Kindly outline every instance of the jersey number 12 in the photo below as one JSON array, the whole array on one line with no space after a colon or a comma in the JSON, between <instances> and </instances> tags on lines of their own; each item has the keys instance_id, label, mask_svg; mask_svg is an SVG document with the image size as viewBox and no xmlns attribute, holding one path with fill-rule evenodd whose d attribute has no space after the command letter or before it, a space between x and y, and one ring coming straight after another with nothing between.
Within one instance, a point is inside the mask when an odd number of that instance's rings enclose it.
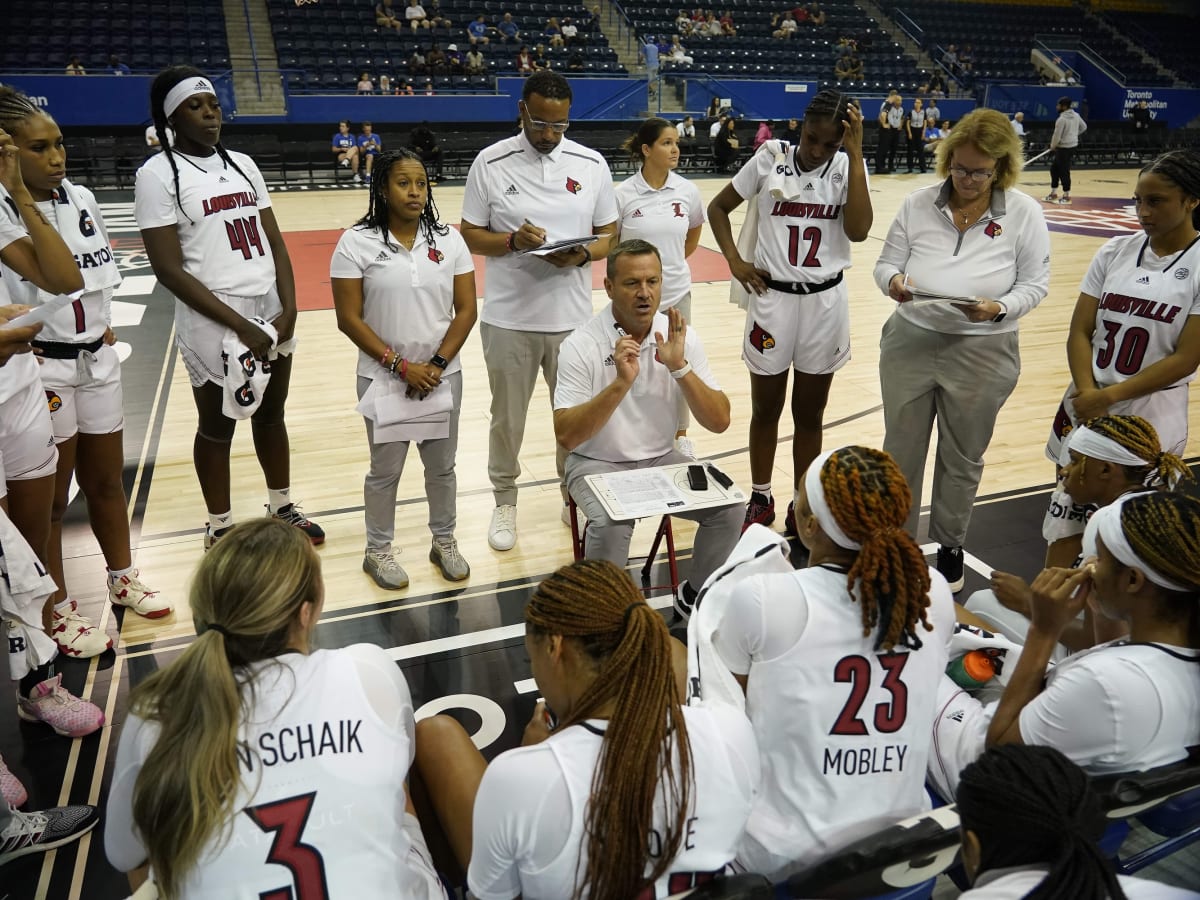
<instances>
[{"instance_id":1,"label":"jersey number 12","mask_svg":"<svg viewBox=\"0 0 1200 900\"><path fill-rule=\"evenodd\" d=\"M822 234L820 228L813 226L806 227L801 234L800 226L788 226L789 237L788 248L788 261L792 267L820 267L821 263L818 257ZM809 245L802 263L800 259L800 248L801 240Z\"/></svg>"}]
</instances>

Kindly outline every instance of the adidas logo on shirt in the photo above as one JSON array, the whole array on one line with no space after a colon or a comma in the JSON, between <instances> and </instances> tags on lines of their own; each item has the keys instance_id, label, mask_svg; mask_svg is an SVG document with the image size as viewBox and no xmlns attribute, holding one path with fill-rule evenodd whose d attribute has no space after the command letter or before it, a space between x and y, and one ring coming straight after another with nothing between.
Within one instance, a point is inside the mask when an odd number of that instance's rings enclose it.
<instances>
[{"instance_id":1,"label":"adidas logo on shirt","mask_svg":"<svg viewBox=\"0 0 1200 900\"><path fill-rule=\"evenodd\" d=\"M505 196L515 196L521 194L518 190L515 185L510 183L508 187L505 192Z\"/></svg>"},{"instance_id":2,"label":"adidas logo on shirt","mask_svg":"<svg viewBox=\"0 0 1200 900\"><path fill-rule=\"evenodd\" d=\"M223 175L219 175L219 182L222 183L227 183L228 179Z\"/></svg>"},{"instance_id":3,"label":"adidas logo on shirt","mask_svg":"<svg viewBox=\"0 0 1200 900\"><path fill-rule=\"evenodd\" d=\"M810 181L804 186L803 190L808 191L813 191L815 190L814 186Z\"/></svg>"},{"instance_id":4,"label":"adidas logo on shirt","mask_svg":"<svg viewBox=\"0 0 1200 900\"><path fill-rule=\"evenodd\" d=\"M1136 280L1136 283L1146 285L1150 283L1149 277L1144 275Z\"/></svg>"},{"instance_id":5,"label":"adidas logo on shirt","mask_svg":"<svg viewBox=\"0 0 1200 900\"><path fill-rule=\"evenodd\" d=\"M643 215L640 209L637 209L630 218L638 218L643 216Z\"/></svg>"},{"instance_id":6,"label":"adidas logo on shirt","mask_svg":"<svg viewBox=\"0 0 1200 900\"><path fill-rule=\"evenodd\" d=\"M956 710L947 717L950 719L957 722L962 722L964 718L964 711L960 710Z\"/></svg>"},{"instance_id":7,"label":"adidas logo on shirt","mask_svg":"<svg viewBox=\"0 0 1200 900\"><path fill-rule=\"evenodd\" d=\"M390 261L391 257L384 251L381 251L375 259L376 262L381 262Z\"/></svg>"}]
</instances>

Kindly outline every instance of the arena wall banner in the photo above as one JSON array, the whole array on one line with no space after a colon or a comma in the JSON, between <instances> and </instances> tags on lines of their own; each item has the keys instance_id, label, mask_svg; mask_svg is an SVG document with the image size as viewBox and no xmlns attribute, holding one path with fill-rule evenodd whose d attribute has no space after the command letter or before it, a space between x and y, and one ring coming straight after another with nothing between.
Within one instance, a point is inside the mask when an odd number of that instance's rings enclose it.
<instances>
[{"instance_id":1,"label":"arena wall banner","mask_svg":"<svg viewBox=\"0 0 1200 900\"><path fill-rule=\"evenodd\" d=\"M1080 86L1044 86L1010 83L988 82L985 88L983 106L1003 112L1010 117L1017 112L1024 112L1026 122L1053 121L1057 118L1056 103L1061 96L1069 96L1076 104L1085 100L1085 89ZM1095 116L1094 106L1090 114Z\"/></svg>"},{"instance_id":2,"label":"arena wall banner","mask_svg":"<svg viewBox=\"0 0 1200 900\"><path fill-rule=\"evenodd\" d=\"M153 77L136 75L122 76L103 75L69 76L61 74L0 75L0 81L16 88L30 97L36 105L54 117L61 127L80 126L132 126L149 124L151 118L149 110L149 90ZM234 111L236 107L230 79L227 75L209 76L226 111Z\"/></svg>"}]
</instances>

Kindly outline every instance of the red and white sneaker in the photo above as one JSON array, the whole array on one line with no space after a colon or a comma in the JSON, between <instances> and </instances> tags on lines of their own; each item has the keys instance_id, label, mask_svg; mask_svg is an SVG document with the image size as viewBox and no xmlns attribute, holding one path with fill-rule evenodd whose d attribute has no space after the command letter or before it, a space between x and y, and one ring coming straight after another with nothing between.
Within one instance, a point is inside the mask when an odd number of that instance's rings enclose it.
<instances>
[{"instance_id":1,"label":"red and white sneaker","mask_svg":"<svg viewBox=\"0 0 1200 900\"><path fill-rule=\"evenodd\" d=\"M71 600L64 606L53 610L52 636L63 654L70 657L82 659L98 656L111 648L112 642L108 635L85 617L79 614L77 602Z\"/></svg>"},{"instance_id":2,"label":"red and white sneaker","mask_svg":"<svg viewBox=\"0 0 1200 900\"><path fill-rule=\"evenodd\" d=\"M108 593L110 601L115 605L127 607L137 614L146 618L155 619L169 615L172 611L172 605L160 596L158 591L150 590L140 581L139 571L135 570L128 575L121 576L115 581L110 578L108 582Z\"/></svg>"},{"instance_id":3,"label":"red and white sneaker","mask_svg":"<svg viewBox=\"0 0 1200 900\"><path fill-rule=\"evenodd\" d=\"M105 715L96 705L70 694L61 684L62 675L60 673L35 686L28 698L17 696L17 713L23 721L45 723L60 735L74 738L90 735L105 724Z\"/></svg>"},{"instance_id":4,"label":"red and white sneaker","mask_svg":"<svg viewBox=\"0 0 1200 900\"><path fill-rule=\"evenodd\" d=\"M774 497L767 498L764 494L752 491L747 507L742 529L743 533L751 524L757 524L768 526L775 521L775 512Z\"/></svg>"},{"instance_id":5,"label":"red and white sneaker","mask_svg":"<svg viewBox=\"0 0 1200 900\"><path fill-rule=\"evenodd\" d=\"M18 808L27 802L28 796L26 789L16 776L8 769L2 757L0 757L0 797L14 808Z\"/></svg>"}]
</instances>

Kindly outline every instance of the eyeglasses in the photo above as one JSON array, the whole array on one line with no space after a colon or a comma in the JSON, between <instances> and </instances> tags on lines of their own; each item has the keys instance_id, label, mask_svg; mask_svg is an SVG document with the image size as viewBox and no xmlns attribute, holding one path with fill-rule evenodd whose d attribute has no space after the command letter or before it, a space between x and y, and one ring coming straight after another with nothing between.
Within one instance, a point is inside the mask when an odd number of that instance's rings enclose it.
<instances>
[{"instance_id":1,"label":"eyeglasses","mask_svg":"<svg viewBox=\"0 0 1200 900\"><path fill-rule=\"evenodd\" d=\"M549 122L533 119L529 114L527 109L522 106L522 111L528 120L530 127L536 131L543 131L550 130L557 134L563 134L569 129L570 121L560 122Z\"/></svg>"},{"instance_id":2,"label":"eyeglasses","mask_svg":"<svg viewBox=\"0 0 1200 900\"><path fill-rule=\"evenodd\" d=\"M961 167L950 167L950 172L953 177L961 179L969 179L975 182L980 183L984 182L994 176L994 170L971 170Z\"/></svg>"}]
</instances>

